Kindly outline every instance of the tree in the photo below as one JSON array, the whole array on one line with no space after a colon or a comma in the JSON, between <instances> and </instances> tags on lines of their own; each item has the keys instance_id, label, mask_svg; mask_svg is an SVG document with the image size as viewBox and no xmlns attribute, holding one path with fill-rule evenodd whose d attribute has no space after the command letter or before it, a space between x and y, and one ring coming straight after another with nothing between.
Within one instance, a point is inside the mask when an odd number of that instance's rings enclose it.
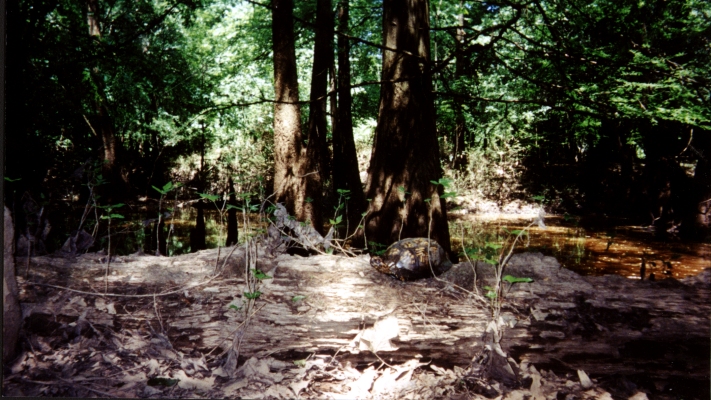
<instances>
[{"instance_id":1,"label":"tree","mask_svg":"<svg viewBox=\"0 0 711 400\"><path fill-rule=\"evenodd\" d=\"M101 138L103 152L103 162L102 169L110 184L110 201L115 202L123 200L129 185L127 174L121 172L121 161L118 156L120 152L120 145L117 140L113 121L109 112L103 80L99 65L92 67L90 74L90 85L93 89L87 90L93 98L96 115L93 123L86 119L93 133ZM102 41L99 16L100 12L98 0L87 0L87 22L89 35L92 39L92 46L98 49L101 45ZM100 50L95 50L96 54Z\"/></svg>"},{"instance_id":2,"label":"tree","mask_svg":"<svg viewBox=\"0 0 711 400\"><path fill-rule=\"evenodd\" d=\"M365 196L371 200L365 226L366 240L386 244L408 237L431 237L451 252L445 204L445 200L440 197L442 187L437 184L442 175L435 124L430 57L429 16L428 2L424 0L385 0L383 6L383 61L379 111Z\"/></svg>"},{"instance_id":3,"label":"tree","mask_svg":"<svg viewBox=\"0 0 711 400\"><path fill-rule=\"evenodd\" d=\"M349 222L358 223L365 208L365 198L359 174L357 157L353 134L353 125L351 85L350 43L347 35L349 31L349 0L341 0L338 7L338 72L337 85L338 103L336 113L336 119L333 129L333 182L334 196L337 197L339 189L349 190L350 196L347 202L347 207Z\"/></svg>"},{"instance_id":4,"label":"tree","mask_svg":"<svg viewBox=\"0 0 711 400\"><path fill-rule=\"evenodd\" d=\"M314 151L308 157L317 157L320 175L323 179L329 175L329 155L327 143L327 115L328 71L333 59L333 47L332 43L333 33L333 16L330 0L317 0L316 30L314 44L314 54L312 68L307 144L313 141L315 146L307 146Z\"/></svg>"},{"instance_id":5,"label":"tree","mask_svg":"<svg viewBox=\"0 0 711 400\"><path fill-rule=\"evenodd\" d=\"M284 202L287 210L299 220L309 222L318 232L323 230L322 217L320 208L321 190L321 177L318 167L318 144L316 140L309 140L303 136L302 132L297 74L293 20L293 0L274 0L272 4L272 25L275 99L274 112L274 186L277 202Z\"/></svg>"}]
</instances>

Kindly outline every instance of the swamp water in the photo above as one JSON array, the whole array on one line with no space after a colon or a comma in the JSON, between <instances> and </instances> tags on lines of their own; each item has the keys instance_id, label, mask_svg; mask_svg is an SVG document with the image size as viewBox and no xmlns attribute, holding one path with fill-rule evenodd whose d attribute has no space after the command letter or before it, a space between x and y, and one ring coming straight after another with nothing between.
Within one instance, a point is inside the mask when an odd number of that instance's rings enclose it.
<instances>
[{"instance_id":1,"label":"swamp water","mask_svg":"<svg viewBox=\"0 0 711 400\"><path fill-rule=\"evenodd\" d=\"M711 243L704 243L685 241L673 238L662 240L656 237L651 229L602 219L590 220L563 217L553 215L545 218L546 229L534 225L529 228L529 234L521 237L515 246L514 253L536 251L556 258L562 266L583 275L592 275L597 276L614 274L633 279L640 279L640 270L644 259L646 280L652 273L657 280L671 277L678 279L698 274L707 268L711 268ZM524 229L534 219L518 215L498 214L500 215L468 216L459 217L450 223L453 247L457 251L461 251L463 236L465 246L495 240L495 236L510 238L510 231ZM504 246L510 247L511 239Z\"/></svg>"},{"instance_id":2,"label":"swamp water","mask_svg":"<svg viewBox=\"0 0 711 400\"><path fill-rule=\"evenodd\" d=\"M539 252L556 258L562 266L583 275L599 275L614 274L639 280L643 258L645 266L645 280L653 273L656 279L671 277L678 279L698 274L706 268L711 268L711 243L688 242L675 239L661 240L655 237L654 232L642 226L627 225L623 222L601 219L582 219L550 215L545 218L546 229L534 225L528 228L528 235L523 235L516 244L514 252ZM499 243L509 251L511 240L510 231L525 229L534 218L519 214L485 214L450 217L450 232L453 250L461 254L463 242L465 248L483 247L488 243ZM111 233L112 253L119 255L136 252L140 246L149 253L154 252L156 241L154 223L147 223L149 216L155 219L156 211L151 212L145 207L134 207L123 214L126 219L113 221ZM167 240L167 251L170 256L190 253L190 231L194 228L197 210L186 207L175 212L174 217L165 219L165 233ZM208 208L204 211L206 227L206 240L208 248L215 248L218 244L223 245L226 237L226 211L221 224L220 215L216 210ZM250 229L245 232L242 213L238 213L239 241L243 242L245 236L262 233L266 227L257 214L248 214ZM102 221L98 230L98 239L91 252L106 247L108 235L106 222ZM460 255L460 261L466 261L465 257Z\"/></svg>"}]
</instances>

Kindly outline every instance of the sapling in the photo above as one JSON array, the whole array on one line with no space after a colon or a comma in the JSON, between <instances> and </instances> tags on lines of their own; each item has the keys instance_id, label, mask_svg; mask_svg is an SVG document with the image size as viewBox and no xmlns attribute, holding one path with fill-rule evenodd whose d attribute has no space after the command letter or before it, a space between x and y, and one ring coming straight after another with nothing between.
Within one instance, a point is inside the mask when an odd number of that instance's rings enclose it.
<instances>
[{"instance_id":1,"label":"sapling","mask_svg":"<svg viewBox=\"0 0 711 400\"><path fill-rule=\"evenodd\" d=\"M124 216L120 214L116 214L112 213L113 209L119 208L123 206L123 203L120 203L115 205L97 206L100 208L106 209L107 215L101 216L101 219L105 219L108 220L108 234L107 257L107 262L105 272L105 294L108 290L108 273L110 265L111 257L111 222L114 218L123 220Z\"/></svg>"},{"instance_id":2,"label":"sapling","mask_svg":"<svg viewBox=\"0 0 711 400\"><path fill-rule=\"evenodd\" d=\"M180 186L180 183L174 185L173 182L168 182L161 188L155 187L157 186L152 186L155 190L159 192L160 194L158 209L158 219L156 223L156 256L160 256L160 235L161 231L160 226L163 215L162 214L162 202L164 198L171 190L176 189Z\"/></svg>"}]
</instances>

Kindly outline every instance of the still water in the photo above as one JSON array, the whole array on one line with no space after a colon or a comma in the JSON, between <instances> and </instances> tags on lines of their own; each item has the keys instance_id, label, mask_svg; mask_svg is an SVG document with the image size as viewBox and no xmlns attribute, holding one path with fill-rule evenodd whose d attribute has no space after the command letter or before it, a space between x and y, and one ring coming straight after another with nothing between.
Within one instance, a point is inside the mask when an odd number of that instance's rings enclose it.
<instances>
[{"instance_id":1,"label":"still water","mask_svg":"<svg viewBox=\"0 0 711 400\"><path fill-rule=\"evenodd\" d=\"M657 280L672 277L678 279L698 274L706 268L711 268L711 243L687 242L673 239L661 240L655 237L653 231L643 226L635 226L602 218L584 219L550 215L545 218L546 228L542 229L534 224L516 245L514 252L537 251L556 258L562 266L583 275L598 275L615 274L634 279L640 279L640 268L644 259L646 278L653 274ZM508 249L511 242L510 231L525 229L534 218L517 214L484 214L452 217L449 224L453 250L460 254L463 242L466 248L481 246L489 242L498 242ZM138 221L147 214L147 209L142 212L126 216L127 220L114 228L115 244L120 248L115 254L132 253L140 246L145 248L146 241L155 241L148 230ZM189 234L195 223L196 212L193 208L174 213L173 218L166 219L166 231L170 231L168 238L168 253L173 256L190 252ZM205 215L208 249L224 244L226 233L226 215L207 209ZM248 214L246 222L242 215L238 215L240 243L248 236L264 233L266 226L258 214ZM245 221L250 228L245 230Z\"/></svg>"},{"instance_id":2,"label":"still water","mask_svg":"<svg viewBox=\"0 0 711 400\"><path fill-rule=\"evenodd\" d=\"M672 238L664 240L656 238L653 231L647 227L641 226L625 225L623 221L602 220L598 218L589 220L557 216L547 216L545 220L546 228L542 229L535 225L529 228L529 235L522 237L514 252L531 251L539 251L546 255L556 257L563 267L570 269L582 275L598 275L615 274L634 279L640 279L640 270L644 259L645 274L647 278L653 273L656 279L671 277L678 279L698 274L706 268L711 268L711 243L690 242ZM533 218L524 218L520 215L499 215L490 216L466 216L450 224L454 250L461 250L462 239L456 235L457 229L451 225L461 224L473 227L467 232L503 232L523 229L531 222ZM468 243L466 233L464 244Z\"/></svg>"}]
</instances>

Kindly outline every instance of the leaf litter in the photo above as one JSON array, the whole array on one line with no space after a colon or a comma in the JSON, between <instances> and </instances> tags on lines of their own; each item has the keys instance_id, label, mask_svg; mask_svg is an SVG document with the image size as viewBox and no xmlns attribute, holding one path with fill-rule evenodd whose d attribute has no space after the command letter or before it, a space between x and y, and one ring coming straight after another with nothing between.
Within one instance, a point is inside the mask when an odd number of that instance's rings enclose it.
<instances>
[{"instance_id":1,"label":"leaf litter","mask_svg":"<svg viewBox=\"0 0 711 400\"><path fill-rule=\"evenodd\" d=\"M511 388L483 377L480 365L474 362L468 367L442 368L415 358L392 366L382 361L356 367L339 360L338 354L313 354L304 360L283 361L268 355L251 357L241 362L233 376L223 369L221 360L204 347L180 345L164 333L167 325L177 323L156 305L155 287L171 282L175 291L168 300L177 303L174 307L198 311L212 303L210 296L219 295L227 283L217 279L204 286L214 265L214 254L207 250L183 259L130 256L117 260L114 268L119 272L110 276L113 293L121 293L125 296L101 296L101 286L92 284L100 257L92 254L80 256L68 266L66 260L38 257L33 260L32 282L21 281L24 320L22 351L17 358L8 363L3 383L3 396L34 396L149 398L250 398L273 399L311 398L346 399L485 399L536 399L555 398L600 399L611 398L610 394L586 381L584 387L573 373L563 378L523 363L519 367L525 382L521 387ZM398 350L391 342L399 328L396 317L379 320L372 328L362 330L352 341L361 350L376 354ZM198 333L186 338L187 342L200 340ZM68 290L62 285L72 286L75 290ZM636 400L647 397L638 393Z\"/></svg>"}]
</instances>

